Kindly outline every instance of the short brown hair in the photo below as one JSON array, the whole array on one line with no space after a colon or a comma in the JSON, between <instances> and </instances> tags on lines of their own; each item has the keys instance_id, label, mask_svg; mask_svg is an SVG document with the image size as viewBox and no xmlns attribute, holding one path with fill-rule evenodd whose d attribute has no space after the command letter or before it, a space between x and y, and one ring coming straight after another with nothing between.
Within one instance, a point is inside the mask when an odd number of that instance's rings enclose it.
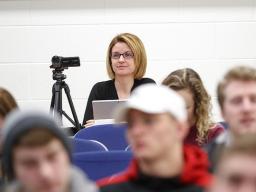
<instances>
[{"instance_id":1,"label":"short brown hair","mask_svg":"<svg viewBox=\"0 0 256 192\"><path fill-rule=\"evenodd\" d=\"M114 37L110 43L108 49L107 53L106 64L108 75L112 80L113 78L114 80L115 76L114 72L112 68L111 58L111 54L113 46L117 43L120 42L126 43L132 51L134 55L135 68L134 79L140 79L145 75L147 64L147 58L145 49L143 44L141 40L136 35L128 33L123 33Z\"/></svg>"},{"instance_id":2,"label":"short brown hair","mask_svg":"<svg viewBox=\"0 0 256 192\"><path fill-rule=\"evenodd\" d=\"M178 91L183 89L187 89L191 91L193 95L193 98L195 106L194 113L196 122L196 126L198 131L197 139L198 143L202 144L207 138L208 130L212 123L211 118L211 112L210 112L212 107L210 101L211 101L211 97L210 96L207 92L199 75L197 72L190 68L182 68L184 69L179 69L171 73L163 80L162 84L167 86L174 90Z\"/></svg>"},{"instance_id":3,"label":"short brown hair","mask_svg":"<svg viewBox=\"0 0 256 192\"><path fill-rule=\"evenodd\" d=\"M255 81L256 83L256 69L252 67L246 66L238 66L229 70L224 76L224 77L219 83L217 87L217 96L219 105L222 110L223 108L223 104L225 99L225 95L224 92L227 85L232 81L237 81L235 80L242 81Z\"/></svg>"},{"instance_id":4,"label":"short brown hair","mask_svg":"<svg viewBox=\"0 0 256 192\"><path fill-rule=\"evenodd\" d=\"M29 130L18 137L14 144L14 147L21 147L19 146L26 147L35 147L47 145L49 143L53 140L59 138L49 130L45 128L35 127L34 128Z\"/></svg>"},{"instance_id":5,"label":"short brown hair","mask_svg":"<svg viewBox=\"0 0 256 192\"><path fill-rule=\"evenodd\" d=\"M5 89L0 87L0 116L4 118L5 118L8 113L14 109L18 107L18 106L14 98L11 94L10 92L9 92Z\"/></svg>"}]
</instances>

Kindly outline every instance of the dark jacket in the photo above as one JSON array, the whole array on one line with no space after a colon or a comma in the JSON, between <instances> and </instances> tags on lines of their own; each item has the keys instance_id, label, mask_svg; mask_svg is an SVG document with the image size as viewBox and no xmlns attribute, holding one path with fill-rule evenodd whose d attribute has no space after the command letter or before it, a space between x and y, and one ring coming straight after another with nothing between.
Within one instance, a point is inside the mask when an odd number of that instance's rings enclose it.
<instances>
[{"instance_id":1,"label":"dark jacket","mask_svg":"<svg viewBox=\"0 0 256 192\"><path fill-rule=\"evenodd\" d=\"M207 188L210 184L212 179L212 175L208 171L209 165L207 156L202 150L195 146L188 146L188 145L184 147L184 156L185 162L183 172L179 175L175 177L169 178L159 178L145 175L140 171L136 159L132 162L127 170L119 175L104 179L98 182L98 186L99 185L102 192L198 192L202 191Z\"/></svg>"},{"instance_id":2,"label":"dark jacket","mask_svg":"<svg viewBox=\"0 0 256 192\"><path fill-rule=\"evenodd\" d=\"M216 168L216 165L219 159L221 153L223 149L224 149L226 145L230 144L231 140L231 136L229 131L226 131L221 134L212 142L207 145L206 144L205 150L207 151L209 160L211 165L210 170L212 172L214 172Z\"/></svg>"},{"instance_id":3,"label":"dark jacket","mask_svg":"<svg viewBox=\"0 0 256 192\"><path fill-rule=\"evenodd\" d=\"M83 125L85 125L87 120L94 119L93 116L92 100L115 100L119 99L118 96L117 92L115 87L114 80L107 80L109 81L104 81L96 83L93 87L91 91L88 99L86 108L83 121ZM148 78L143 78L141 79L136 79L134 80L134 84L131 90L132 91L137 87L143 84L150 83L154 83L156 82L152 79Z\"/></svg>"}]
</instances>

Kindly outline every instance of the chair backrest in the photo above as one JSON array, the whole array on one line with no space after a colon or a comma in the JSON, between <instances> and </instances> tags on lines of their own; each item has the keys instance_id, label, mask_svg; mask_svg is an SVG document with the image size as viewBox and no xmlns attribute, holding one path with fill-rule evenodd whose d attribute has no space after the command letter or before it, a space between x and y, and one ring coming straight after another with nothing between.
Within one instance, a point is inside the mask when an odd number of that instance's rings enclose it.
<instances>
[{"instance_id":1,"label":"chair backrest","mask_svg":"<svg viewBox=\"0 0 256 192\"><path fill-rule=\"evenodd\" d=\"M131 151L131 146L129 144L125 149L125 151Z\"/></svg>"},{"instance_id":2,"label":"chair backrest","mask_svg":"<svg viewBox=\"0 0 256 192\"><path fill-rule=\"evenodd\" d=\"M109 151L114 150L125 150L125 149L128 145L125 137L125 133L127 126L127 124L104 124L100 125L95 125L91 127L87 128L85 128L77 132L74 137L77 139L83 139L94 140L98 141L102 143L107 147Z\"/></svg>"},{"instance_id":3,"label":"chair backrest","mask_svg":"<svg viewBox=\"0 0 256 192\"><path fill-rule=\"evenodd\" d=\"M108 151L106 152L93 152L81 153L73 154L73 163L85 172L89 178L95 181L115 174L120 172L126 169L128 166L132 158L132 153L128 151Z\"/></svg>"},{"instance_id":4,"label":"chair backrest","mask_svg":"<svg viewBox=\"0 0 256 192\"><path fill-rule=\"evenodd\" d=\"M72 151L72 153L88 152L97 151L107 151L108 149L101 143L97 141L92 140L88 140L80 139L70 138L71 147Z\"/></svg>"}]
</instances>

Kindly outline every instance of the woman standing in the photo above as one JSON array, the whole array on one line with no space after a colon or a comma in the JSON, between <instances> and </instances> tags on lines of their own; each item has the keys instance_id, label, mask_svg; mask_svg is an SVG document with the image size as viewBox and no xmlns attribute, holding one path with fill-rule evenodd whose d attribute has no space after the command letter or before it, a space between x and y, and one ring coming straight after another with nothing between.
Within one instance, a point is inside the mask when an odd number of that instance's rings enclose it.
<instances>
[{"instance_id":1,"label":"woman standing","mask_svg":"<svg viewBox=\"0 0 256 192\"><path fill-rule=\"evenodd\" d=\"M86 108L84 116L83 124L86 128L94 123L93 117L92 100L104 100L123 99L127 99L130 95L131 91L137 87L143 84L148 83L155 83L155 81L149 78L142 78L145 74L147 65L147 59L145 49L143 44L141 40L135 35L128 33L123 33L114 37L111 42L108 48L107 55L106 64L108 75L111 80L99 82L94 85L91 91L88 99Z\"/></svg>"}]
</instances>

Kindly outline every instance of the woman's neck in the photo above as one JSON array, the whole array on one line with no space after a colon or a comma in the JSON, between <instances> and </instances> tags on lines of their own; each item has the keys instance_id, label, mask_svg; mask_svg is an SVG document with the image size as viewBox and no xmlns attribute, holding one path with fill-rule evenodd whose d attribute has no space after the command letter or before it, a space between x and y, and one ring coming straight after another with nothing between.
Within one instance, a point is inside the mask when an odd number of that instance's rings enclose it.
<instances>
[{"instance_id":1,"label":"woman's neck","mask_svg":"<svg viewBox=\"0 0 256 192\"><path fill-rule=\"evenodd\" d=\"M130 95L130 93L134 83L134 78L129 76L125 77L116 77L115 80L115 86L118 96L119 99L127 99Z\"/></svg>"},{"instance_id":2,"label":"woman's neck","mask_svg":"<svg viewBox=\"0 0 256 192\"><path fill-rule=\"evenodd\" d=\"M157 159L151 161L143 160L139 161L139 166L143 173L149 176L151 176L163 178L169 178L177 176L181 174L184 162L183 155L183 150L181 145L179 150L177 147L176 152L173 151L168 154L165 154L164 157L160 157Z\"/></svg>"}]
</instances>

